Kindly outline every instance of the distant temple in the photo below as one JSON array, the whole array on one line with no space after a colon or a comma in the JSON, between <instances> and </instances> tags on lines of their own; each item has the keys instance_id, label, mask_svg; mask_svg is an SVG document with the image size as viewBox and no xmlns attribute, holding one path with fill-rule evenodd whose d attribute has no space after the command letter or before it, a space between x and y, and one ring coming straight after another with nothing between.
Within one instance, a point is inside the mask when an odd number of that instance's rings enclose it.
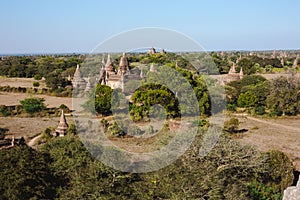
<instances>
[{"instance_id":1,"label":"distant temple","mask_svg":"<svg viewBox=\"0 0 300 200\"><path fill-rule=\"evenodd\" d=\"M150 54L155 54L156 52L155 48L151 47L153 48L149 48L151 49L147 52Z\"/></svg>"},{"instance_id":2,"label":"distant temple","mask_svg":"<svg viewBox=\"0 0 300 200\"><path fill-rule=\"evenodd\" d=\"M223 84L228 84L230 82L239 80L243 78L244 76L243 70L241 66L239 74L237 71L236 73L235 64L234 62L230 69L228 74L225 76L224 77L222 81Z\"/></svg>"},{"instance_id":3,"label":"distant temple","mask_svg":"<svg viewBox=\"0 0 300 200\"><path fill-rule=\"evenodd\" d=\"M141 80L145 78L143 71L137 68L130 70L129 62L127 58L125 53L123 53L120 59L118 67L114 67L110 54L108 53L106 63L104 56L102 57L101 68L98 76L96 76L96 82L102 85L106 85L114 89L119 88L124 90L124 84L131 80ZM90 78L84 78L81 72L78 64L72 80L72 84L73 88L82 91L86 92L90 91L93 87L90 81ZM151 64L150 69L151 72L155 72L156 70L153 64ZM148 53L153 54L157 51L153 48L151 48ZM160 53L166 54L164 49Z\"/></svg>"},{"instance_id":4,"label":"distant temple","mask_svg":"<svg viewBox=\"0 0 300 200\"><path fill-rule=\"evenodd\" d=\"M76 68L72 82L73 87L74 89L85 90L87 82L86 84L86 82L82 76L81 72L80 71L79 66L77 63L77 68Z\"/></svg>"},{"instance_id":5,"label":"distant temple","mask_svg":"<svg viewBox=\"0 0 300 200\"><path fill-rule=\"evenodd\" d=\"M66 135L68 127L68 124L67 124L65 116L63 111L62 109L61 118L60 116L60 121L57 128L55 130L55 136L59 136L62 137Z\"/></svg>"},{"instance_id":6,"label":"distant temple","mask_svg":"<svg viewBox=\"0 0 300 200\"><path fill-rule=\"evenodd\" d=\"M272 58L276 58L277 57L276 54L276 49L274 49L272 56Z\"/></svg>"},{"instance_id":7,"label":"distant temple","mask_svg":"<svg viewBox=\"0 0 300 200\"><path fill-rule=\"evenodd\" d=\"M293 67L297 67L298 65L298 58L299 60L298 53L293 63Z\"/></svg>"},{"instance_id":8,"label":"distant temple","mask_svg":"<svg viewBox=\"0 0 300 200\"><path fill-rule=\"evenodd\" d=\"M114 89L116 88L120 88L124 91L124 83L129 80L141 80L143 76L144 78L143 72L137 69L134 69L130 71L129 63L125 53L123 53L122 58L121 56L117 72L114 69L114 67L110 59L110 55L108 55L107 60L105 65L105 61L103 56L102 63L102 68L101 66L99 77L95 80L97 80L99 84L106 85Z\"/></svg>"},{"instance_id":9,"label":"distant temple","mask_svg":"<svg viewBox=\"0 0 300 200\"><path fill-rule=\"evenodd\" d=\"M118 72L117 74L122 76L123 75L127 72L129 72L129 66L127 58L125 54L124 52L120 60Z\"/></svg>"}]
</instances>

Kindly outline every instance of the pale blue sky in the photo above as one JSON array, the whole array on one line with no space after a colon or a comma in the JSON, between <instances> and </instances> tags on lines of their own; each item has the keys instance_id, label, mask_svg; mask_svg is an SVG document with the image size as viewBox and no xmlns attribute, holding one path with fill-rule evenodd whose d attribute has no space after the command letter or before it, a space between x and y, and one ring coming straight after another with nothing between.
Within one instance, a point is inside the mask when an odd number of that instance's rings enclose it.
<instances>
[{"instance_id":1,"label":"pale blue sky","mask_svg":"<svg viewBox=\"0 0 300 200\"><path fill-rule=\"evenodd\" d=\"M300 49L300 24L299 19L300 1L296 0L277 1L273 0L254 0L250 1L238 0L192 0L188 1L180 0L149 0L145 1L131 0L124 1L110 0L105 1L97 0L18 0L2 0L0 4L0 54L7 53L67 53L90 52L96 45L115 34L136 28L145 27L158 27L176 30L193 38L207 50L247 50L278 49Z\"/></svg>"}]
</instances>

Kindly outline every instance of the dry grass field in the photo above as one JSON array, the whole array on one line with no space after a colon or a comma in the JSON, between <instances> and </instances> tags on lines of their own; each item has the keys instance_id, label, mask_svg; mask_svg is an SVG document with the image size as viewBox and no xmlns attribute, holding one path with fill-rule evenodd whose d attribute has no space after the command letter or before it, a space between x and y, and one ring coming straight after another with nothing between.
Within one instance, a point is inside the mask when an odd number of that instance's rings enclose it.
<instances>
[{"instance_id":1,"label":"dry grass field","mask_svg":"<svg viewBox=\"0 0 300 200\"><path fill-rule=\"evenodd\" d=\"M71 110L72 108L72 98L66 97L59 97L43 95L35 95L23 93L12 93L0 92L0 105L18 105L20 104L20 100L22 100L29 97L36 97L43 98L45 99L45 103L47 106L48 107L58 107L62 104L64 104L70 108Z\"/></svg>"},{"instance_id":2,"label":"dry grass field","mask_svg":"<svg viewBox=\"0 0 300 200\"><path fill-rule=\"evenodd\" d=\"M276 149L285 152L295 164L296 168L300 171L300 117L291 117L271 119L267 118L256 118L248 116L236 116L240 119L240 129L246 129L249 131L235 135L234 138L242 144L252 145L262 151L267 151L272 149ZM60 118L30 118L8 117L0 117L0 128L9 130L6 133L7 137L11 137L13 136L18 137L25 136L28 142L33 137L40 133L50 126L56 127ZM43 98L45 99L45 104L49 107L57 107L63 104L67 105L72 110L72 98L57 97L44 95L33 95L21 93L10 93L0 92L0 105L15 105L19 104L19 101L23 99L31 96ZM139 140L133 140L129 138L122 139L116 138L111 141L124 149L128 148L128 147L138 152L146 150L142 149L144 145L143 141ZM15 87L32 87L33 79L11 78L0 78L0 86L7 85ZM278 75L269 75L265 78L271 79L276 77ZM153 140L152 142L156 143L157 136L147 141ZM71 123L74 119L70 116L67 120ZM235 116L229 116L232 117L237 117Z\"/></svg>"},{"instance_id":3,"label":"dry grass field","mask_svg":"<svg viewBox=\"0 0 300 200\"><path fill-rule=\"evenodd\" d=\"M263 118L257 118L246 116L245 117L239 116L240 123L240 129L247 129L248 131L244 133L238 134L235 138L243 144L248 144L252 145L262 151L267 151L273 149L282 151L288 155L295 165L300 172L300 117L290 117L273 119Z\"/></svg>"},{"instance_id":4,"label":"dry grass field","mask_svg":"<svg viewBox=\"0 0 300 200\"><path fill-rule=\"evenodd\" d=\"M9 117L0 117L0 127L1 129L5 129L8 131L5 133L7 138L12 138L10 137L15 136L17 138L24 137L27 143L32 137L33 137L44 131L47 128L51 126L56 128L59 122L59 117L45 118L47 117L41 118L29 118ZM72 117L68 117L67 119L68 123L72 123L73 119Z\"/></svg>"},{"instance_id":5,"label":"dry grass field","mask_svg":"<svg viewBox=\"0 0 300 200\"><path fill-rule=\"evenodd\" d=\"M33 87L33 82L39 82L40 84L40 86L38 87L44 88L46 87L45 82L44 80L39 81L35 80L32 78L10 78L0 77L0 86L4 86L17 87Z\"/></svg>"}]
</instances>

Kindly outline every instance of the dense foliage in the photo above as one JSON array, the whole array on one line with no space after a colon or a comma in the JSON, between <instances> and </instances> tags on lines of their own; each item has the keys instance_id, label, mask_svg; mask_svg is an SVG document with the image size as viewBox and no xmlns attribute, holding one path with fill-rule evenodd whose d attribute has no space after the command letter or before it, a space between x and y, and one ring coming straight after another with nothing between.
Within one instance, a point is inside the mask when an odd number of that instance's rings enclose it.
<instances>
[{"instance_id":1,"label":"dense foliage","mask_svg":"<svg viewBox=\"0 0 300 200\"><path fill-rule=\"evenodd\" d=\"M43 146L40 153L26 146L20 146L0 152L0 157L1 199L103 199L212 199L280 199L282 190L290 185L292 180L292 164L282 152L274 151L262 154L248 147L242 147L232 140L222 136L213 150L204 158L198 158L198 150L202 142L201 135L198 135L191 147L180 159L167 167L154 172L143 174L134 174L120 172L106 166L94 159L79 140L74 137L55 138L51 140Z\"/></svg>"},{"instance_id":2,"label":"dense foliage","mask_svg":"<svg viewBox=\"0 0 300 200\"><path fill-rule=\"evenodd\" d=\"M5 150L0 150L0 199L6 200L15 199L54 199L56 187L57 187L55 178L48 165L47 159L40 153L34 150L27 146L18 146L11 149Z\"/></svg>"},{"instance_id":3,"label":"dense foliage","mask_svg":"<svg viewBox=\"0 0 300 200\"><path fill-rule=\"evenodd\" d=\"M87 110L93 113L97 113L105 116L111 114L111 108L113 91L109 86L98 84L94 91L93 89L89 94L89 100L83 104L83 107Z\"/></svg>"},{"instance_id":4,"label":"dense foliage","mask_svg":"<svg viewBox=\"0 0 300 200\"><path fill-rule=\"evenodd\" d=\"M45 99L41 98L29 97L31 98L26 98L20 101L20 102L24 109L27 113L32 114L43 111L46 107L44 103Z\"/></svg>"}]
</instances>

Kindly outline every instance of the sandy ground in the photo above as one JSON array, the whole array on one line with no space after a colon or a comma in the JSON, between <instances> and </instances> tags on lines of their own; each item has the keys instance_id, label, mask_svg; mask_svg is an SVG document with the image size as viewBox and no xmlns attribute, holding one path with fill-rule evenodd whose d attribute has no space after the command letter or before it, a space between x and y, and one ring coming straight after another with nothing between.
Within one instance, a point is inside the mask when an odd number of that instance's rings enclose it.
<instances>
[{"instance_id":1,"label":"sandy ground","mask_svg":"<svg viewBox=\"0 0 300 200\"><path fill-rule=\"evenodd\" d=\"M39 82L40 84L40 86L38 87L42 88L46 87L45 82L44 80L37 81L32 78L8 78L0 77L0 86L4 86L17 87L33 87L33 82Z\"/></svg>"},{"instance_id":2,"label":"sandy ground","mask_svg":"<svg viewBox=\"0 0 300 200\"><path fill-rule=\"evenodd\" d=\"M239 135L241 136L236 139L244 144L249 144L254 146L262 151L267 151L273 149L279 150L285 152L293 162L295 165L297 170L300 170L300 117L294 117L273 119L261 118L257 118L248 116L244 117L238 117L241 122L240 129L247 129L248 131Z\"/></svg>"},{"instance_id":3,"label":"sandy ground","mask_svg":"<svg viewBox=\"0 0 300 200\"><path fill-rule=\"evenodd\" d=\"M5 133L7 138L14 136L18 138L23 136L28 143L29 139L30 138L31 138L42 132L47 128L51 126L55 128L58 125L59 121L59 117L46 118L29 118L9 117L0 117L0 128L5 129L7 129L7 132ZM73 121L73 117L68 117L66 118L68 123L72 123Z\"/></svg>"},{"instance_id":4,"label":"sandy ground","mask_svg":"<svg viewBox=\"0 0 300 200\"><path fill-rule=\"evenodd\" d=\"M10 93L0 92L0 105L18 105L20 104L20 100L22 100L29 97L36 97L43 98L45 99L45 103L47 106L48 107L58 107L62 104L64 104L70 108L71 110L72 108L72 98L66 97L59 97L43 95L37 95L22 93Z\"/></svg>"}]
</instances>

